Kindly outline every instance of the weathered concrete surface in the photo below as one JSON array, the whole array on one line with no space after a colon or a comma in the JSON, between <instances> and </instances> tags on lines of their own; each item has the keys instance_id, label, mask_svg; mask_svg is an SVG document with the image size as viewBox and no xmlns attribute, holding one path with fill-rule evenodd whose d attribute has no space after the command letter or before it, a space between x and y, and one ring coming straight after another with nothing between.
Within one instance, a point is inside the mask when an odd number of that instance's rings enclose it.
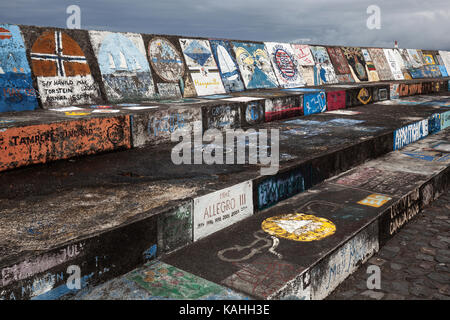
<instances>
[{"instance_id":1,"label":"weathered concrete surface","mask_svg":"<svg viewBox=\"0 0 450 320\"><path fill-rule=\"evenodd\" d=\"M450 239L450 190L448 190L428 207L424 209L382 247L380 251L329 295L327 299L336 300L450 300L450 253L449 249ZM368 267L375 265L380 268L380 288L367 289Z\"/></svg>"},{"instance_id":2,"label":"weathered concrete surface","mask_svg":"<svg viewBox=\"0 0 450 320\"><path fill-rule=\"evenodd\" d=\"M27 298L35 296L41 291L23 290L48 273L60 275L69 264L88 265L82 272L94 284L130 270L147 259L170 252L191 242L192 211L187 203L193 199L249 180L253 181L253 209L259 210L313 186L323 180L371 159L393 150L393 131L400 127L417 121L445 109L434 106L412 105L405 106L369 105L351 109L359 114L322 113L299 119L267 123L259 127L280 129L280 148L281 166L278 177L259 177L259 166L251 165L174 165L170 159L171 146L144 148L86 158L64 161L1 173L1 184L9 187L2 192L2 208L8 209L8 215L2 215L2 246L3 258L1 265L4 271L2 296L9 297L12 291L16 297ZM51 288L64 283L64 277L58 276ZM100 256L104 258L101 265L112 272L105 272L98 268ZM68 245L77 247L69 255L63 251ZM274 195L271 190L288 190ZM178 235L170 231L173 227L180 231ZM128 253L128 246L134 246L135 250ZM406 113L415 117L400 117ZM84 252L75 257L73 252ZM127 252L124 256L118 252Z\"/></svg>"},{"instance_id":3,"label":"weathered concrete surface","mask_svg":"<svg viewBox=\"0 0 450 320\"><path fill-rule=\"evenodd\" d=\"M204 288L205 279L229 288L234 295L217 295L217 299L240 299L246 297L261 299L323 299L374 254L391 234L386 235L385 230L393 226L400 228L420 210L425 208L448 188L450 159L443 154L436 162L407 156L411 152L427 152L437 143L448 140L450 133L446 130L405 148L359 166L305 192L257 214L242 222L195 243L162 259L164 272L160 272L161 264L145 266L97 287L87 288L74 295L71 299L194 299L187 289L183 295L182 290L186 285L184 274L190 274L189 287ZM409 217L398 224L399 215ZM292 222L297 220L297 229L291 229L296 225ZM303 223L309 221L309 228ZM174 276L173 272L179 272L178 276ZM181 286L176 285L181 279ZM235 293L242 292L243 296Z\"/></svg>"},{"instance_id":4,"label":"weathered concrete surface","mask_svg":"<svg viewBox=\"0 0 450 320\"><path fill-rule=\"evenodd\" d=\"M250 296L261 299L323 299L341 282L377 251L381 245L410 219L448 188L450 159L431 163L406 156L401 152L395 152L367 163L259 213L241 223L228 228L162 259L167 263L210 280L244 292ZM447 130L404 149L404 153L419 149L423 152L439 141L450 139ZM316 217L327 219L321 226L306 228L299 222L307 218L300 213L306 214L312 222ZM277 222L269 225L268 220Z\"/></svg>"}]
</instances>

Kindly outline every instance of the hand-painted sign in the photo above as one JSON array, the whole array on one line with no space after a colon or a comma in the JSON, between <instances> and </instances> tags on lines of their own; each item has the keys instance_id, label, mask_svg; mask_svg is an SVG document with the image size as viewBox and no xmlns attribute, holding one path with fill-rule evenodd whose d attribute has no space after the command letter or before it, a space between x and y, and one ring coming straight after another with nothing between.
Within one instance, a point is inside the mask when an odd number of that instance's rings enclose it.
<instances>
[{"instance_id":1,"label":"hand-painted sign","mask_svg":"<svg viewBox=\"0 0 450 320\"><path fill-rule=\"evenodd\" d=\"M92 77L90 68L85 54L77 42L65 32L58 30L50 30L42 33L32 44L30 56L34 75L36 76L42 104L45 107L66 106L76 104L85 104L97 102L100 96L99 87Z\"/></svg>"},{"instance_id":2,"label":"hand-painted sign","mask_svg":"<svg viewBox=\"0 0 450 320\"><path fill-rule=\"evenodd\" d=\"M187 39L179 39L180 44L195 87L198 96L225 93L225 89L222 83L221 77L212 53L210 45L207 40Z\"/></svg>"},{"instance_id":3,"label":"hand-painted sign","mask_svg":"<svg viewBox=\"0 0 450 320\"><path fill-rule=\"evenodd\" d=\"M384 53L383 49L377 48L369 48L368 50L378 74L380 80L383 81L390 80L394 80L394 78L392 74L391 69Z\"/></svg>"},{"instance_id":4,"label":"hand-painted sign","mask_svg":"<svg viewBox=\"0 0 450 320\"><path fill-rule=\"evenodd\" d=\"M148 52L150 63L154 72L163 81L156 81L156 85L158 92L159 98L174 97L181 97L182 91L181 93L179 85L185 74L185 65L180 52L177 49L168 39L157 37L150 40L148 46Z\"/></svg>"},{"instance_id":5,"label":"hand-painted sign","mask_svg":"<svg viewBox=\"0 0 450 320\"><path fill-rule=\"evenodd\" d=\"M228 188L217 191L194 199L194 232L193 237L195 241L209 235L245 218L253 214L252 181L247 181Z\"/></svg>"},{"instance_id":6,"label":"hand-painted sign","mask_svg":"<svg viewBox=\"0 0 450 320\"><path fill-rule=\"evenodd\" d=\"M385 55L394 78L394 80L404 80L404 77L401 68L401 64L400 66L398 59L397 61L396 55L394 49L383 49Z\"/></svg>"},{"instance_id":7,"label":"hand-painted sign","mask_svg":"<svg viewBox=\"0 0 450 320\"><path fill-rule=\"evenodd\" d=\"M239 67L246 89L270 88L274 88L278 87L278 82L272 68L269 56L263 43L254 43L232 42L233 47Z\"/></svg>"},{"instance_id":8,"label":"hand-painted sign","mask_svg":"<svg viewBox=\"0 0 450 320\"><path fill-rule=\"evenodd\" d=\"M409 144L419 140L427 136L428 134L428 120L423 120L418 122L408 125L396 130L394 133L394 150L398 150Z\"/></svg>"}]
</instances>

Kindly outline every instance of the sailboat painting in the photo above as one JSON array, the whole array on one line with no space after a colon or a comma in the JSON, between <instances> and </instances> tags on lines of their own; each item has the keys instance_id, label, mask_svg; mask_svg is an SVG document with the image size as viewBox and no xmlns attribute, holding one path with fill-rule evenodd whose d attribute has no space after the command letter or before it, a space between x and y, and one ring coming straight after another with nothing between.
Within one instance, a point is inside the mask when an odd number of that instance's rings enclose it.
<instances>
[{"instance_id":1,"label":"sailboat painting","mask_svg":"<svg viewBox=\"0 0 450 320\"><path fill-rule=\"evenodd\" d=\"M228 41L220 40L210 40L211 49L218 66L222 81L225 88L226 92L234 92L243 91L245 88L241 77L239 71L239 67L236 62L236 61L232 55L232 50L230 45Z\"/></svg>"},{"instance_id":2,"label":"sailboat painting","mask_svg":"<svg viewBox=\"0 0 450 320\"><path fill-rule=\"evenodd\" d=\"M155 91L154 84L143 41L141 35L130 33L116 33L100 31L89 31L91 42L98 61L107 96L110 102L129 101L138 100L144 98L150 99L155 97Z\"/></svg>"},{"instance_id":3,"label":"sailboat painting","mask_svg":"<svg viewBox=\"0 0 450 320\"><path fill-rule=\"evenodd\" d=\"M305 82L299 69L299 64L295 57L294 53L289 43L266 42L265 45L269 54L270 59L278 81L281 87L288 88L301 87L305 85Z\"/></svg>"},{"instance_id":4,"label":"sailboat painting","mask_svg":"<svg viewBox=\"0 0 450 320\"><path fill-rule=\"evenodd\" d=\"M210 47L209 41L196 39L179 39L179 40L187 66L190 72L198 96L218 94L225 93L225 89L222 83L221 76Z\"/></svg>"},{"instance_id":5,"label":"sailboat painting","mask_svg":"<svg viewBox=\"0 0 450 320\"><path fill-rule=\"evenodd\" d=\"M26 56L25 47L19 27L15 25L10 25L0 24L0 112L32 110L36 108L38 104L36 97L37 94L32 85L31 71Z\"/></svg>"},{"instance_id":6,"label":"sailboat painting","mask_svg":"<svg viewBox=\"0 0 450 320\"><path fill-rule=\"evenodd\" d=\"M236 57L244 84L247 89L272 88L278 88L278 82L271 65L270 59L263 43L256 43L234 42L233 40L232 44Z\"/></svg>"}]
</instances>

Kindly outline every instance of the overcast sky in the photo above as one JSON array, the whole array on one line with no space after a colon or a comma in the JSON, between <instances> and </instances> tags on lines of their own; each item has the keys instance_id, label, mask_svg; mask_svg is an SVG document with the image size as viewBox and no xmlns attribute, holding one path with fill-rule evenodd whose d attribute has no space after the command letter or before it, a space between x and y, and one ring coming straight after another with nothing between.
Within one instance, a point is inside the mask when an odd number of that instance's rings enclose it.
<instances>
[{"instance_id":1,"label":"overcast sky","mask_svg":"<svg viewBox=\"0 0 450 320\"><path fill-rule=\"evenodd\" d=\"M65 9L70 5L78 5L81 9L81 29L90 29L195 36L247 40L314 43L314 44L393 47L394 40L398 40L399 46L403 48L437 49L450 50L450 0L330 0L326 1L316 0L272 0L127 0L92 0L86 1L64 0L2 0L0 4L0 23L5 23L65 27L68 16ZM379 6L381 15L381 29L367 29L368 14L366 9L371 5Z\"/></svg>"}]
</instances>

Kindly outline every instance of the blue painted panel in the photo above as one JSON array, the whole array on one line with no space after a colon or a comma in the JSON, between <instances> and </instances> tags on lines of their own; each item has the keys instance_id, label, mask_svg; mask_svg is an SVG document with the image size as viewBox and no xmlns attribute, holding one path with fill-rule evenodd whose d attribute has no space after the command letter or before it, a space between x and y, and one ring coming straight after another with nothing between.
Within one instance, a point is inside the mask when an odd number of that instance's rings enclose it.
<instances>
[{"instance_id":1,"label":"blue painted panel","mask_svg":"<svg viewBox=\"0 0 450 320\"><path fill-rule=\"evenodd\" d=\"M37 91L33 88L31 74L31 70L27 61L25 47L19 27L15 25L1 24L0 27L0 112L17 111L33 110L38 106L37 97Z\"/></svg>"}]
</instances>

